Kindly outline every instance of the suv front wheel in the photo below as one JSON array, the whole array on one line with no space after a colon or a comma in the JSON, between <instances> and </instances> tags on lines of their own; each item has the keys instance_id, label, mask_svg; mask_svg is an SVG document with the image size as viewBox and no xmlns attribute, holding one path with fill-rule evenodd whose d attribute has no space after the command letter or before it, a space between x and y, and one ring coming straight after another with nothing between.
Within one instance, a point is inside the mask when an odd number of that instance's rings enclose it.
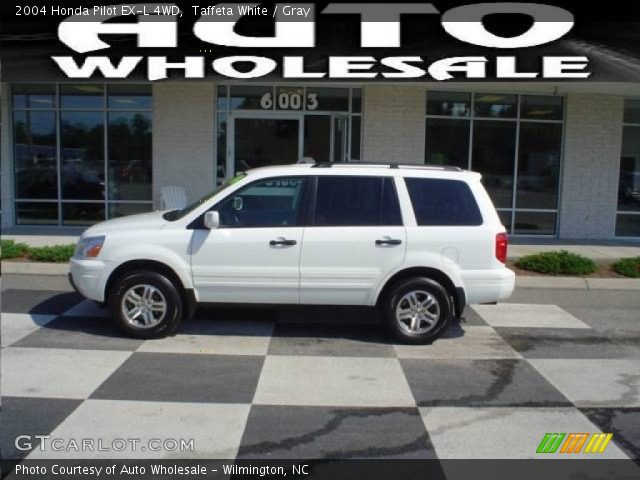
<instances>
[{"instance_id":1,"label":"suv front wheel","mask_svg":"<svg viewBox=\"0 0 640 480\"><path fill-rule=\"evenodd\" d=\"M136 271L124 275L115 282L109 296L109 308L113 319L119 328L129 335L139 338L146 339L160 338L170 334L177 328L182 316L182 302L181 297L175 285L167 278L159 273L151 271Z\"/></svg>"},{"instance_id":2,"label":"suv front wheel","mask_svg":"<svg viewBox=\"0 0 640 480\"><path fill-rule=\"evenodd\" d=\"M385 297L383 308L386 323L393 336L402 343L417 344L424 344L432 342L444 332L451 316L451 310L447 292L444 287L434 280L427 278L410 278L402 281L393 286Z\"/></svg>"}]
</instances>

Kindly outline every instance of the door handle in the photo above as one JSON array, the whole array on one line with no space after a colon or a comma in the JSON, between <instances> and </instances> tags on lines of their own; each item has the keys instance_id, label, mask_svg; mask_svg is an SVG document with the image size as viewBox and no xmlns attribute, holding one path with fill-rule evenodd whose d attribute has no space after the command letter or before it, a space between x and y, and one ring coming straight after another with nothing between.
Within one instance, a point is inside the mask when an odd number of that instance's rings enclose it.
<instances>
[{"instance_id":1,"label":"door handle","mask_svg":"<svg viewBox=\"0 0 640 480\"><path fill-rule=\"evenodd\" d=\"M385 238L376 240L375 243L376 246L396 246L402 244L402 240L398 239L392 239L387 237Z\"/></svg>"},{"instance_id":2,"label":"door handle","mask_svg":"<svg viewBox=\"0 0 640 480\"><path fill-rule=\"evenodd\" d=\"M282 237L279 237L275 240L270 240L269 245L273 247L278 246L293 246L297 244L297 240L289 240Z\"/></svg>"}]
</instances>

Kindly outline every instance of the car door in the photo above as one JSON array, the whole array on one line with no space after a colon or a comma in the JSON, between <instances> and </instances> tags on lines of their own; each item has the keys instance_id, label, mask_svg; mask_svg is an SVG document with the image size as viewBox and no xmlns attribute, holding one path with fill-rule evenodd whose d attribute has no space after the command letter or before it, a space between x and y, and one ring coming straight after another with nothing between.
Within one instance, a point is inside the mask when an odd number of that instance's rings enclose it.
<instances>
[{"instance_id":1,"label":"car door","mask_svg":"<svg viewBox=\"0 0 640 480\"><path fill-rule=\"evenodd\" d=\"M300 302L306 304L366 305L371 303L376 287L387 273L402 263L406 249L406 236L393 177L339 176L322 176L317 177L312 213L304 233L300 269L301 278L300 289Z\"/></svg>"},{"instance_id":2,"label":"car door","mask_svg":"<svg viewBox=\"0 0 640 480\"><path fill-rule=\"evenodd\" d=\"M299 303L299 263L303 231L302 222L303 206L307 180L300 177L278 177L258 180L231 194L212 208L219 212L220 227L212 230L201 228L194 230L190 247L193 282L201 302L262 303Z\"/></svg>"}]
</instances>

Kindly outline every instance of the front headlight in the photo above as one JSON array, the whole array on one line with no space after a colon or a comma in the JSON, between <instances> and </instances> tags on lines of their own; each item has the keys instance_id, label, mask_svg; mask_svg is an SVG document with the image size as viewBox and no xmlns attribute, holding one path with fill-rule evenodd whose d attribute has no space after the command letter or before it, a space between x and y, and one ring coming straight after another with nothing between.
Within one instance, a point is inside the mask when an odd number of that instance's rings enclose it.
<instances>
[{"instance_id":1,"label":"front headlight","mask_svg":"<svg viewBox=\"0 0 640 480\"><path fill-rule=\"evenodd\" d=\"M94 258L98 256L101 250L105 240L105 236L98 236L94 237L87 237L80 240L77 246L76 251L76 256L87 258Z\"/></svg>"}]
</instances>

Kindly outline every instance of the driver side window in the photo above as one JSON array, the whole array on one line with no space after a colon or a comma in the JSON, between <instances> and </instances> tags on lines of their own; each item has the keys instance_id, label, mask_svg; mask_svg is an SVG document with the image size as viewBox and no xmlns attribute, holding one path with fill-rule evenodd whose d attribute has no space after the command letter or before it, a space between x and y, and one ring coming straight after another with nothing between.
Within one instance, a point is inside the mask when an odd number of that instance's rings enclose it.
<instances>
[{"instance_id":1,"label":"driver side window","mask_svg":"<svg viewBox=\"0 0 640 480\"><path fill-rule=\"evenodd\" d=\"M261 180L242 189L223 200L216 208L220 215L220 226L228 228L256 228L297 226L306 179L285 177Z\"/></svg>"}]
</instances>

